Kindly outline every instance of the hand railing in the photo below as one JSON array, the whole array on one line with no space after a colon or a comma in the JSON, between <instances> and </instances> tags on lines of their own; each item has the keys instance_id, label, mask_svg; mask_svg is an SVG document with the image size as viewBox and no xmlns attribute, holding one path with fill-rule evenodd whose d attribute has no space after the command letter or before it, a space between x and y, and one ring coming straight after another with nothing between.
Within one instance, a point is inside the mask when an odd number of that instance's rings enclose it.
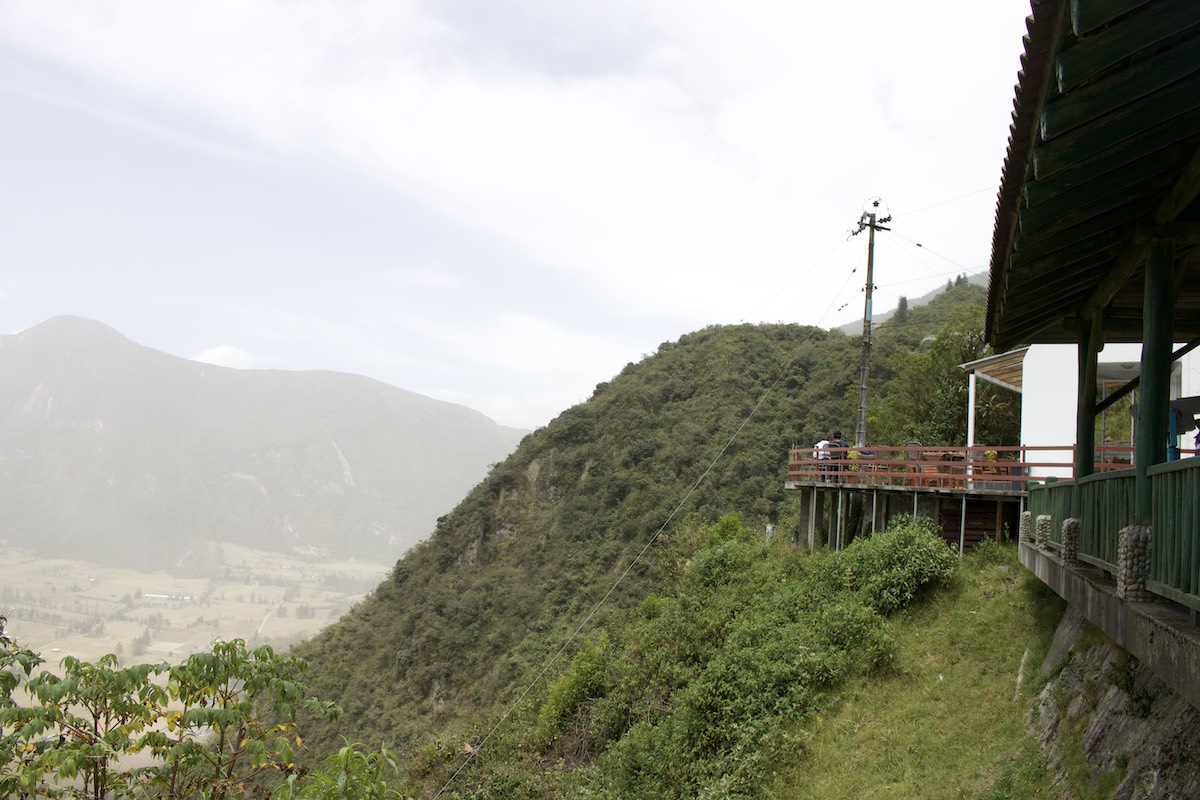
<instances>
[{"instance_id":1,"label":"hand railing","mask_svg":"<svg viewBox=\"0 0 1200 800\"><path fill-rule=\"evenodd\" d=\"M1024 491L1029 483L1043 481L1052 474L1073 470L1074 446L1006 446L938 447L908 445L904 446L830 448L819 451L813 448L794 448L789 452L788 481L794 483L835 483L839 484L1012 491ZM1105 447L1095 468L1097 472L1128 467L1117 459L1133 453L1131 448Z\"/></svg>"}]
</instances>

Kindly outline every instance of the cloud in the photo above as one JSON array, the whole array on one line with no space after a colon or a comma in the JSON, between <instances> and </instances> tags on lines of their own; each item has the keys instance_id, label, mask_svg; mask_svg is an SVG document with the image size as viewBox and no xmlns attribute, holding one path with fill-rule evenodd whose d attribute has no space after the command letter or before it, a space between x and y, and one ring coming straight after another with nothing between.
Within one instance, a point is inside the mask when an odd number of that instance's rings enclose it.
<instances>
[{"instance_id":1,"label":"cloud","mask_svg":"<svg viewBox=\"0 0 1200 800\"><path fill-rule=\"evenodd\" d=\"M410 269L399 270L392 273L391 276L396 283L405 287L421 289L446 290L461 288L465 283L461 275L430 266L423 266Z\"/></svg>"},{"instance_id":2,"label":"cloud","mask_svg":"<svg viewBox=\"0 0 1200 800\"><path fill-rule=\"evenodd\" d=\"M239 369L250 369L257 366L257 359L250 354L232 345L220 345L215 347L209 348L192 357L192 360L213 365Z\"/></svg>"},{"instance_id":3,"label":"cloud","mask_svg":"<svg viewBox=\"0 0 1200 800\"><path fill-rule=\"evenodd\" d=\"M329 214L269 231L278 241L252 239L270 215L245 214L221 230L220 267L233 275L223 295L258 290L237 312L259 330L239 339L270 366L347 368L441 397L471 397L481 411L546 419L656 343L710 323L765 319L831 325L859 314L864 237L845 242L868 197L881 195L896 212L895 233L927 245L923 255L881 236L875 281L916 297L941 283L952 264L975 270L987 263L994 198L940 204L994 182L999 175L1028 0L979 4L965 37L959 0L867 1L857 6L754 0L733 5L719 0L374 0L338 1L8 0L0 5L0 44L66 78L38 95L226 162L288 164L366 184L417 212L405 223L356 211L356 228ZM158 276L176 238L173 229L156 256L142 259ZM433 226L445 237L412 247ZM928 206L939 210L905 218L904 211Z\"/></svg>"},{"instance_id":4,"label":"cloud","mask_svg":"<svg viewBox=\"0 0 1200 800\"><path fill-rule=\"evenodd\" d=\"M103 4L40 1L9 3L3 21L10 41L57 58L162 103L202 113L280 153L329 156L405 191L470 227L496 235L546 267L588 282L607 300L646 310L686 311L701 318L729 313L729 303L751 306L765 288L743 278L783 278L815 236L826 249L853 220L859 202L896 178L940 171L954 148L970 159L970 121L983 88L969 86L948 98L945 47L962 49L961 36L935 24L954 4L926 3L917 10L870 3L870 13L764 2L735 7L713 2L684 6L674 2L572 4L570 13L548 3L508 3L491 11L486 3L358 2L169 3L128 0ZM932 121L931 104L956 104L964 129ZM998 127L1002 139L1007 98L986 95ZM1006 41L1013 55L1002 85L1010 92L1020 37ZM983 174L998 170L1003 147L993 149ZM951 59L969 76L969 49Z\"/></svg>"}]
</instances>

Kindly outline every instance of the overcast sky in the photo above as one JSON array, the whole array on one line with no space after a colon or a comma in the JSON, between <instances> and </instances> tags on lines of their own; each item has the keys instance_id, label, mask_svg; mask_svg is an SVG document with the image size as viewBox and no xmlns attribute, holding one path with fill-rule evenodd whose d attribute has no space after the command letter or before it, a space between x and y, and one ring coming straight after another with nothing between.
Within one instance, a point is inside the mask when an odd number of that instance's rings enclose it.
<instances>
[{"instance_id":1,"label":"overcast sky","mask_svg":"<svg viewBox=\"0 0 1200 800\"><path fill-rule=\"evenodd\" d=\"M988 265L996 190L1006 144L1028 0L819 3L794 0L340 0L0 0L0 332L13 333L61 313L94 318L145 345L177 355L241 368L328 369L359 373L417 392L470 406L507 425L537 428L663 342L713 323L789 321L830 327L861 318L866 236L848 237L873 196L895 217L876 250L877 312Z\"/></svg>"}]
</instances>

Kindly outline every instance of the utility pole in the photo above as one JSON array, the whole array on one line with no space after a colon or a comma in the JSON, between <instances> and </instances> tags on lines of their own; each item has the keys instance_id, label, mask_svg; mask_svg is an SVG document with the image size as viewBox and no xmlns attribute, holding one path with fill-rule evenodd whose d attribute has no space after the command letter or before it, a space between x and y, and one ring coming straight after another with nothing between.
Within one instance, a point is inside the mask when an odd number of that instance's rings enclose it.
<instances>
[{"instance_id":1,"label":"utility pole","mask_svg":"<svg viewBox=\"0 0 1200 800\"><path fill-rule=\"evenodd\" d=\"M891 230L881 225L891 221L890 214L877 219L877 213L864 211L856 228L851 235L856 235L865 229L869 230L867 268L865 287L865 299L859 393L855 439L855 446L862 447L866 445L867 398L872 322L873 266L875 230ZM872 201L872 207L878 209L881 201L877 198Z\"/></svg>"}]
</instances>

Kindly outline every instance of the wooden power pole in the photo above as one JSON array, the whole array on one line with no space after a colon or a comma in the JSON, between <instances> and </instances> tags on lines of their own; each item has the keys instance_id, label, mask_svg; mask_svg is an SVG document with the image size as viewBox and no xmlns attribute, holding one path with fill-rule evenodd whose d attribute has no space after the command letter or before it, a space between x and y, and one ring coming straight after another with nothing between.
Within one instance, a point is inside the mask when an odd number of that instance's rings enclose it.
<instances>
[{"instance_id":1,"label":"wooden power pole","mask_svg":"<svg viewBox=\"0 0 1200 800\"><path fill-rule=\"evenodd\" d=\"M881 225L891 221L890 214L877 219L877 213L864 211L858 224L858 228L851 233L856 235L865 229L869 231L867 269L865 287L865 303L863 327L860 381L855 438L855 446L862 447L866 445L867 400L872 323L873 264L875 230L891 230ZM878 209L881 201L877 198L872 201L872 207Z\"/></svg>"}]
</instances>

